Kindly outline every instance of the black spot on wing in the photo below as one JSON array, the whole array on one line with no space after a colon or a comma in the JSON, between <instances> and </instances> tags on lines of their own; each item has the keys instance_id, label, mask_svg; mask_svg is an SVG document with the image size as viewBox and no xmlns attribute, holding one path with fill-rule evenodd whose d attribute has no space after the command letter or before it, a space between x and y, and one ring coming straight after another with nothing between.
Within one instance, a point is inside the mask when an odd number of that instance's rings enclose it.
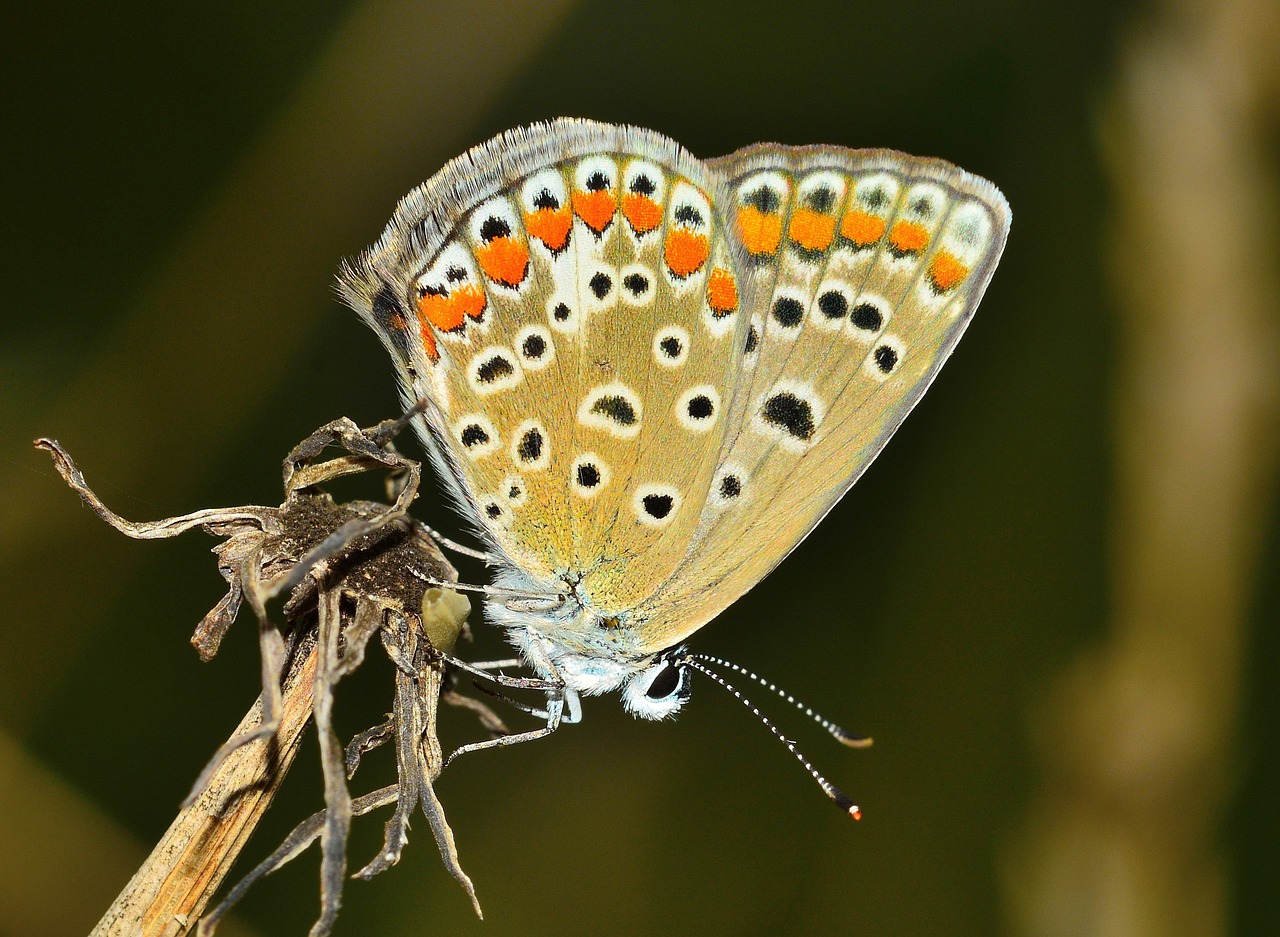
<instances>
[{"instance_id":1,"label":"black spot on wing","mask_svg":"<svg viewBox=\"0 0 1280 937\"><path fill-rule=\"evenodd\" d=\"M599 300L603 300L610 292L612 288L612 279L606 274L602 272L597 272L591 278L588 285L594 296Z\"/></svg>"},{"instance_id":2,"label":"black spot on wing","mask_svg":"<svg viewBox=\"0 0 1280 937\"><path fill-rule=\"evenodd\" d=\"M637 421L636 412L632 405L625 397L618 395L606 395L595 401L590 409L591 413L606 417L619 425L628 426L634 425Z\"/></svg>"},{"instance_id":3,"label":"black spot on wing","mask_svg":"<svg viewBox=\"0 0 1280 937\"><path fill-rule=\"evenodd\" d=\"M525 357L533 361L537 361L541 359L547 350L547 344L542 335L534 333L527 336L522 343L521 349Z\"/></svg>"},{"instance_id":4,"label":"black spot on wing","mask_svg":"<svg viewBox=\"0 0 1280 937\"><path fill-rule=\"evenodd\" d=\"M869 303L861 303L855 307L851 316L851 320L854 326L862 331L875 332L879 331L883 324L883 315L877 307Z\"/></svg>"},{"instance_id":5,"label":"black spot on wing","mask_svg":"<svg viewBox=\"0 0 1280 937\"><path fill-rule=\"evenodd\" d=\"M492 216L485 219L480 228L480 236L483 241L488 242L500 237L509 237L511 233L510 225L500 217Z\"/></svg>"},{"instance_id":6,"label":"black spot on wing","mask_svg":"<svg viewBox=\"0 0 1280 937\"><path fill-rule=\"evenodd\" d=\"M820 295L818 302L819 309L827 319L840 319L847 313L849 306L847 298L837 290L829 290Z\"/></svg>"},{"instance_id":7,"label":"black spot on wing","mask_svg":"<svg viewBox=\"0 0 1280 937\"><path fill-rule=\"evenodd\" d=\"M488 384L513 374L514 368L511 362L502 354L495 354L477 367L476 374L477 379L482 383Z\"/></svg>"},{"instance_id":8,"label":"black spot on wing","mask_svg":"<svg viewBox=\"0 0 1280 937\"><path fill-rule=\"evenodd\" d=\"M686 406L686 412L690 419L697 421L702 421L710 418L715 412L714 402L710 398L702 393L690 398Z\"/></svg>"},{"instance_id":9,"label":"black spot on wing","mask_svg":"<svg viewBox=\"0 0 1280 937\"><path fill-rule=\"evenodd\" d=\"M668 494L648 494L641 499L644 511L650 516L656 519L664 519L670 514L674 506L674 498Z\"/></svg>"},{"instance_id":10,"label":"black spot on wing","mask_svg":"<svg viewBox=\"0 0 1280 937\"><path fill-rule=\"evenodd\" d=\"M772 309L773 318L783 327L792 328L799 326L803 318L804 310L803 304L793 297L783 296L775 300Z\"/></svg>"},{"instance_id":11,"label":"black spot on wing","mask_svg":"<svg viewBox=\"0 0 1280 937\"><path fill-rule=\"evenodd\" d=\"M816 428L811 404L793 393L784 391L773 394L767 399L762 409L761 415L765 422L783 430L797 440L808 441L813 435Z\"/></svg>"},{"instance_id":12,"label":"black spot on wing","mask_svg":"<svg viewBox=\"0 0 1280 937\"><path fill-rule=\"evenodd\" d=\"M460 435L461 443L468 449L488 443L490 440L490 435L482 426L476 423L471 423L464 427Z\"/></svg>"},{"instance_id":13,"label":"black spot on wing","mask_svg":"<svg viewBox=\"0 0 1280 937\"><path fill-rule=\"evenodd\" d=\"M894 370L898 363L899 359L899 355L896 349L887 344L878 346L873 353L873 358L878 369L885 374L889 374Z\"/></svg>"},{"instance_id":14,"label":"black spot on wing","mask_svg":"<svg viewBox=\"0 0 1280 937\"><path fill-rule=\"evenodd\" d=\"M525 462L535 462L542 456L544 441L542 434L537 428L531 428L523 434L518 444L517 453L520 459Z\"/></svg>"}]
</instances>

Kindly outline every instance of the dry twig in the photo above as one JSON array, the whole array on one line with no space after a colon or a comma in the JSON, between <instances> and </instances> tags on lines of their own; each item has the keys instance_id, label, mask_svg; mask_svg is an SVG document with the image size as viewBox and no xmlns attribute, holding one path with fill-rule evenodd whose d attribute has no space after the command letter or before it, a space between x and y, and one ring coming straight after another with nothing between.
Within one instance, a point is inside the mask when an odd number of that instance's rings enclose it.
<instances>
[{"instance_id":1,"label":"dry twig","mask_svg":"<svg viewBox=\"0 0 1280 937\"><path fill-rule=\"evenodd\" d=\"M52 439L35 441L50 453L60 474L94 512L126 535L142 539L171 537L197 527L227 539L216 549L229 592L199 623L191 641L205 661L212 658L245 600L259 619L263 695L203 771L177 819L93 932L94 937L167 937L189 933L258 822L292 762L306 722L314 715L321 748L326 808L303 823L201 922L200 933L207 936L250 885L321 839L321 913L310 933L328 935L340 909L351 818L395 802L382 851L356 875L367 879L395 865L406 842L409 816L421 804L448 868L481 912L471 882L459 866L454 839L432 785L444 765L435 729L440 699L475 710L490 734L506 733L502 721L483 704L452 692L441 652L451 652L471 607L464 597L441 588L456 580L456 572L441 555L428 530L406 515L420 480L420 465L397 454L390 442L411 415L364 431L345 418L322 427L296 447L284 462L285 502L278 507L250 506L199 512L154 522L131 522L113 513L95 496L66 452ZM388 722L359 734L344 750L331 724L334 686L363 661L366 645L376 633L396 667L395 700ZM346 785L363 753L395 739L399 783L352 800ZM338 477L380 467L393 471L387 487L393 504L362 501L337 504L318 487ZM268 615L267 603L286 594L283 630ZM316 458L330 445L346 453L322 463Z\"/></svg>"}]
</instances>

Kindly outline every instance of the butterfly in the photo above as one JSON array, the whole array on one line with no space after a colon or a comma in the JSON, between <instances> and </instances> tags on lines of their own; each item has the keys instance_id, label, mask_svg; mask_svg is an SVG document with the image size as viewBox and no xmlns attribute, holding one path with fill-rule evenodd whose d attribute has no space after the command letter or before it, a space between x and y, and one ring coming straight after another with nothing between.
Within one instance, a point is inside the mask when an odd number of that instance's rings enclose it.
<instances>
[{"instance_id":1,"label":"butterfly","mask_svg":"<svg viewBox=\"0 0 1280 937\"><path fill-rule=\"evenodd\" d=\"M889 151L759 144L705 163L653 130L561 118L507 132L457 158L402 200L379 241L340 270L339 290L391 352L405 403L425 402L416 426L449 496L475 529L494 574L484 608L547 688L546 727L475 747L541 736L581 716L580 696L619 691L627 711L649 720L671 717L689 699L691 670L708 672L683 643L775 568L821 520L867 468L926 390L967 326L1001 255L1011 219L1007 201L992 184L947 163Z\"/></svg>"}]
</instances>

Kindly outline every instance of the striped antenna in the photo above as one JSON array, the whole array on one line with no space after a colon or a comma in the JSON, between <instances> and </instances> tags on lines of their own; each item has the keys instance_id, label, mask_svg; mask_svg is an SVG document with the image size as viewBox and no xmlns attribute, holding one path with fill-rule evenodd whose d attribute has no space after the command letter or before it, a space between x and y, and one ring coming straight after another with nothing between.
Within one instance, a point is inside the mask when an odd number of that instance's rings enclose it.
<instances>
[{"instance_id":1,"label":"striped antenna","mask_svg":"<svg viewBox=\"0 0 1280 937\"><path fill-rule=\"evenodd\" d=\"M705 663L725 667L758 683L793 706L821 726L838 741L851 748L868 748L874 743L871 737L854 735L839 725L826 718L810 707L797 699L793 695L757 674L730 661L704 654L687 654L687 658L694 658Z\"/></svg>"},{"instance_id":2,"label":"striped antenna","mask_svg":"<svg viewBox=\"0 0 1280 937\"><path fill-rule=\"evenodd\" d=\"M856 821L861 819L861 810L852 800L814 768L791 740L782 734L778 728L744 695L725 679L692 655L686 655L677 659L675 663L687 665L703 674L724 688L753 713L758 720L793 754L829 798L842 810Z\"/></svg>"}]
</instances>

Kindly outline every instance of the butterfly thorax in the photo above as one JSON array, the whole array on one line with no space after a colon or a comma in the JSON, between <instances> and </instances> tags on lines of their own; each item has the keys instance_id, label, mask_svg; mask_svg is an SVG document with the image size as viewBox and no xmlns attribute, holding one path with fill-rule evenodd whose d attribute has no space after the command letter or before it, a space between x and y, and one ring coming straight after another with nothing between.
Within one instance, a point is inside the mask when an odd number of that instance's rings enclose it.
<instances>
[{"instance_id":1,"label":"butterfly thorax","mask_svg":"<svg viewBox=\"0 0 1280 937\"><path fill-rule=\"evenodd\" d=\"M552 598L496 598L486 602L486 618L502 627L530 666L544 678L562 681L567 688L584 695L598 695L621 688L627 681L650 666L658 655L640 641L635 611L598 608L579 575L566 575L558 584L559 595ZM524 576L517 571L495 578L504 588L529 589ZM540 591L552 592L544 585Z\"/></svg>"}]
</instances>

